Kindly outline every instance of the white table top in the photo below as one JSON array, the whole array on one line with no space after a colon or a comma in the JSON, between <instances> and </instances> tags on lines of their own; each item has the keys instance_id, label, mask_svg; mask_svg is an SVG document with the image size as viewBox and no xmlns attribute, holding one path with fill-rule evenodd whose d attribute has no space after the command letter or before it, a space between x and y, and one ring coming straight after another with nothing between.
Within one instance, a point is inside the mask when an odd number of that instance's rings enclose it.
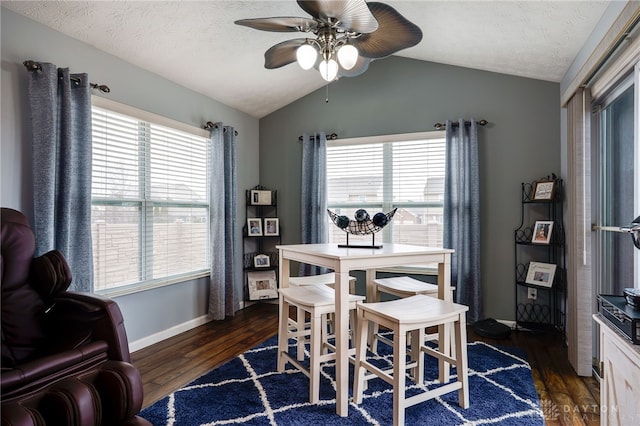
<instances>
[{"instance_id":1,"label":"white table top","mask_svg":"<svg viewBox=\"0 0 640 426\"><path fill-rule=\"evenodd\" d=\"M325 267L338 271L344 272L350 270L390 267L410 264L413 265L417 264L440 263L444 261L449 262L453 250L441 248L410 245L386 243L380 248L362 248L340 247L335 243L330 244L313 244L281 245L275 246L280 251L282 258Z\"/></svg>"},{"instance_id":2,"label":"white table top","mask_svg":"<svg viewBox=\"0 0 640 426\"><path fill-rule=\"evenodd\" d=\"M352 259L377 257L398 256L440 254L453 253L452 249L390 243L384 243L381 248L362 248L340 247L335 243L326 243L324 244L313 244L279 245L275 247L281 249L290 252L295 252L337 259L342 259L347 258Z\"/></svg>"}]
</instances>

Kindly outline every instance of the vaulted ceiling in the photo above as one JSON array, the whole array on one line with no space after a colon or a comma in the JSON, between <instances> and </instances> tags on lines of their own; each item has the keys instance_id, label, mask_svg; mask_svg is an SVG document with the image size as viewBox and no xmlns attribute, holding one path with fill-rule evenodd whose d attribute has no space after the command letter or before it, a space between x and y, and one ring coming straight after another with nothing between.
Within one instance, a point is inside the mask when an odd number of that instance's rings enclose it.
<instances>
[{"instance_id":1,"label":"vaulted ceiling","mask_svg":"<svg viewBox=\"0 0 640 426\"><path fill-rule=\"evenodd\" d=\"M237 19L278 16L308 16L294 0L260 1L211 0L207 1L2 1L2 6L131 63L253 116L260 118L325 85L316 70L304 71L295 63L272 71L264 68L264 52L274 44L301 36L293 33L277 33L260 31L233 24ZM560 80L600 19L610 1L597 0L581 1L552 0L544 1L507 1L383 0L422 29L424 36L417 46L397 52L399 56L556 82Z\"/></svg>"}]
</instances>

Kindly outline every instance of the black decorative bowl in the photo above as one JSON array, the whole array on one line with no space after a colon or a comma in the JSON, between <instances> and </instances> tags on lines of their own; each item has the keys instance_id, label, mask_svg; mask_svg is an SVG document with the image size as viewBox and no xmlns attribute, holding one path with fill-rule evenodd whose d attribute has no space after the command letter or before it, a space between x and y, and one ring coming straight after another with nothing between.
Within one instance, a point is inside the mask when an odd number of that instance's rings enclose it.
<instances>
[{"instance_id":1,"label":"black decorative bowl","mask_svg":"<svg viewBox=\"0 0 640 426\"><path fill-rule=\"evenodd\" d=\"M349 224L345 227L341 227L338 221L339 215L327 209L327 211L333 223L346 232L353 235L367 235L374 234L381 230L384 226L377 226L372 219L363 221L349 220ZM397 209L396 207L393 210L385 214L386 218L385 225L391 221Z\"/></svg>"}]
</instances>

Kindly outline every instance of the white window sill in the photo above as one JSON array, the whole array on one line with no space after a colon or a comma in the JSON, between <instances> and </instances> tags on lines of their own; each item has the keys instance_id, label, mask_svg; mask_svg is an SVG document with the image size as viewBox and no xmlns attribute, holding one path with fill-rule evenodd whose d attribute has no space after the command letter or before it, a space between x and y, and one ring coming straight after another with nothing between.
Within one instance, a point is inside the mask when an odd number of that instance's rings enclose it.
<instances>
[{"instance_id":1,"label":"white window sill","mask_svg":"<svg viewBox=\"0 0 640 426\"><path fill-rule=\"evenodd\" d=\"M94 293L108 298L118 297L144 291L180 283L190 281L209 276L211 271L206 270L205 271L195 272L191 274L165 279L155 280L142 282L119 287L108 289L95 290Z\"/></svg>"}]
</instances>

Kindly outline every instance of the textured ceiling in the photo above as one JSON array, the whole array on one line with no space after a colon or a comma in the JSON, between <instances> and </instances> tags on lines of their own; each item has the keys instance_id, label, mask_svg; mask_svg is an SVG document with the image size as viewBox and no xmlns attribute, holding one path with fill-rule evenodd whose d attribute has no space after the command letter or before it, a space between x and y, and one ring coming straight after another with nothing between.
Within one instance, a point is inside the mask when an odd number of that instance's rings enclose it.
<instances>
[{"instance_id":1,"label":"textured ceiling","mask_svg":"<svg viewBox=\"0 0 640 426\"><path fill-rule=\"evenodd\" d=\"M303 71L295 63L272 71L263 68L263 53L273 44L300 36L294 33L276 33L260 31L232 24L236 19L277 16L307 16L293 0L279 1L242 1L220 0L197 1L1 1L3 6L99 49L258 118L262 117L323 86L324 82L316 71ZM545 80L559 82L574 58L596 25L610 1L582 1L555 0L545 1L445 1L423 0L405 1L383 0L421 28L424 34L422 42L416 46L399 52L399 56Z\"/></svg>"}]
</instances>

